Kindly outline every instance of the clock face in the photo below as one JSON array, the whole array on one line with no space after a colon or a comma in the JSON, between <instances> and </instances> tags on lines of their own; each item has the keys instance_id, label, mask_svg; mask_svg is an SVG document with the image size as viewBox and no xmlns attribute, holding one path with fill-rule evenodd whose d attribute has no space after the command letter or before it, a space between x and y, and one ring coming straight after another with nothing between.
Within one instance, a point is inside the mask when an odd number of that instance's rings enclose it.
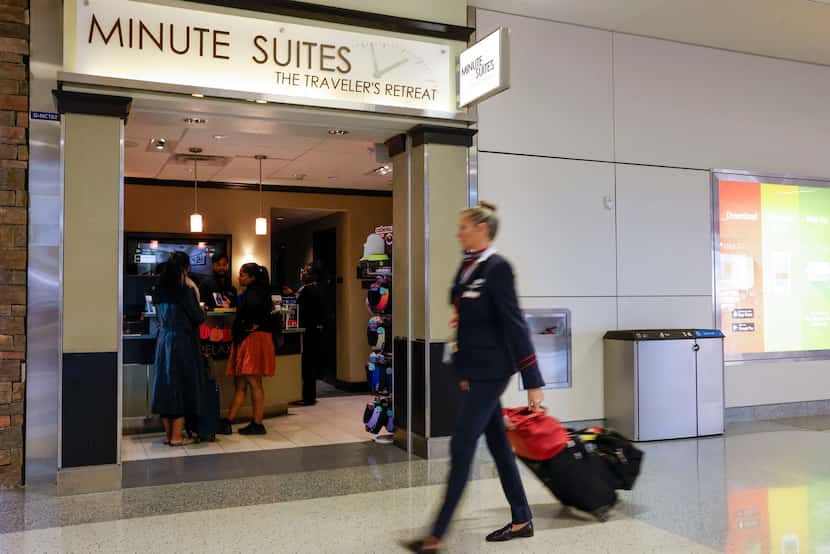
<instances>
[{"instance_id":1,"label":"clock face","mask_svg":"<svg viewBox=\"0 0 830 554\"><path fill-rule=\"evenodd\" d=\"M434 78L433 68L421 57L409 49L394 43L379 40L363 41L358 45L364 52L370 64L369 68L374 79L383 80L393 80L404 76L410 78L417 76L424 76L418 81L426 85L434 85L438 83Z\"/></svg>"}]
</instances>

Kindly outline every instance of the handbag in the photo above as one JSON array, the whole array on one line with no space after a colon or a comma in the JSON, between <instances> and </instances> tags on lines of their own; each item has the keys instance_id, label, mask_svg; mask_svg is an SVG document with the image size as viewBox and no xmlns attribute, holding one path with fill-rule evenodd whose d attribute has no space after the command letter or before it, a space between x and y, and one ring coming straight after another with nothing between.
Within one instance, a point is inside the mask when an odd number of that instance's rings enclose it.
<instances>
[{"instance_id":1,"label":"handbag","mask_svg":"<svg viewBox=\"0 0 830 554\"><path fill-rule=\"evenodd\" d=\"M508 439L517 455L531 460L542 461L551 459L565 449L570 438L568 431L563 427L558 419L548 415L545 411L535 413L525 406L517 408L504 408L503 413Z\"/></svg>"}]
</instances>

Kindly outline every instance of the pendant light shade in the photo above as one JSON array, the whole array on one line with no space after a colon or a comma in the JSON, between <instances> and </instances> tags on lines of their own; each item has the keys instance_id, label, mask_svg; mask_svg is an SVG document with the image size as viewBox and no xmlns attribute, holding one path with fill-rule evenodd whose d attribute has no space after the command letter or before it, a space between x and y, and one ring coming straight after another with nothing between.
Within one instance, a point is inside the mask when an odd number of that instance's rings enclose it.
<instances>
[{"instance_id":1,"label":"pendant light shade","mask_svg":"<svg viewBox=\"0 0 830 554\"><path fill-rule=\"evenodd\" d=\"M259 178L258 182L259 188L259 216L255 221L255 229L256 235L263 236L268 234L268 227L267 220L263 215L262 179L262 164L266 156L262 155L255 156L259 163Z\"/></svg>"},{"instance_id":2,"label":"pendant light shade","mask_svg":"<svg viewBox=\"0 0 830 554\"><path fill-rule=\"evenodd\" d=\"M202 233L204 229L204 224L202 215L198 212L198 158L194 157L193 161L194 163L194 211L190 216L190 229L191 233ZM201 154L202 150L201 148L191 148L189 151L195 155Z\"/></svg>"},{"instance_id":3,"label":"pendant light shade","mask_svg":"<svg viewBox=\"0 0 830 554\"><path fill-rule=\"evenodd\" d=\"M203 219L201 214L195 213L190 215L190 229L192 233L199 233L203 232Z\"/></svg>"}]
</instances>

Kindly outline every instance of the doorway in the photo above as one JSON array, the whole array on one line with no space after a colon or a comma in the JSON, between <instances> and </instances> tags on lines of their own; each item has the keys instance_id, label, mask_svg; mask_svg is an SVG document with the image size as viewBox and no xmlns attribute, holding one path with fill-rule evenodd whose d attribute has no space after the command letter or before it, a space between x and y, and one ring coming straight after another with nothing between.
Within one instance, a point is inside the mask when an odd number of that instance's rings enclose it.
<instances>
[{"instance_id":1,"label":"doorway","mask_svg":"<svg viewBox=\"0 0 830 554\"><path fill-rule=\"evenodd\" d=\"M140 233L145 242L130 242L125 257L142 262L148 284L153 278L161 253L185 243L199 251L190 252L195 277L210 277L212 262L222 253L229 258L228 280L239 290L238 273L244 264L256 263L268 269L272 295L282 308L284 344L278 346L276 375L263 379L265 392L264 436L239 435L254 416L248 395L233 421L232 434L186 444L184 448L166 448L158 417L151 409L154 388L152 346L157 336L150 313L139 308L139 320L125 323L125 344L130 341L130 352L142 351L142 359L125 358L125 419L122 453L126 483L149 484L139 476L154 474L158 460L199 458L199 465L215 463L215 480L226 477L221 469L246 464L247 457L301 448L343 446L367 450L396 448L375 444L363 421L367 403L372 400L366 380L366 361L368 357L366 292L356 274L367 236L380 226L392 225L392 174L380 151L383 141L411 123L328 118L285 116L282 110L210 101L200 102L198 119L181 110L159 108L145 99L137 100L125 129L125 191L124 228L127 235ZM319 403L313 406L293 406L301 397L303 355L302 312L293 311L302 268L310 262L317 273L324 313L319 368ZM209 332L201 332L209 381L218 387L220 417L227 417L234 380L227 373L234 308L208 312ZM198 210L204 223L201 232L190 232L190 214ZM255 232L254 219L265 216L268 237ZM203 238L209 233L227 238L221 246ZM151 290L131 291L131 297L146 298ZM143 340L145 348L132 347ZM235 461L218 459L230 455Z\"/></svg>"},{"instance_id":2,"label":"doorway","mask_svg":"<svg viewBox=\"0 0 830 554\"><path fill-rule=\"evenodd\" d=\"M337 228L331 228L315 232L313 236L313 269L316 273L321 292L324 318L322 333L322 340L321 373L319 377L328 384L337 387L337 334L336 330L337 312Z\"/></svg>"}]
</instances>

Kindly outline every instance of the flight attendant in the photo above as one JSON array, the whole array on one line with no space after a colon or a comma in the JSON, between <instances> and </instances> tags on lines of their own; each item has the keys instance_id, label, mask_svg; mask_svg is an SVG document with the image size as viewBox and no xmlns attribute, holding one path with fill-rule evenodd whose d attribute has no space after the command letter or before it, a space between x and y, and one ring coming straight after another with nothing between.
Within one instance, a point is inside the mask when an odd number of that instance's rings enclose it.
<instances>
[{"instance_id":1,"label":"flight attendant","mask_svg":"<svg viewBox=\"0 0 830 554\"><path fill-rule=\"evenodd\" d=\"M460 378L464 397L451 442L451 469L444 502L432 529L431 536L407 545L412 552L437 552L442 548L442 541L467 483L478 439L483 433L496 464L503 489L511 508L512 522L486 536L488 543L533 537L532 516L518 470L515 457L508 441L503 420L500 398L514 374L520 372L525 386L528 390L528 405L534 412L542 409L544 381L538 368L536 356L523 315L519 307L511 265L491 246L499 227L495 205L483 202L477 206L463 211L457 235L465 254L451 291L451 299L457 311L457 337L452 358L453 364Z\"/></svg>"}]
</instances>

